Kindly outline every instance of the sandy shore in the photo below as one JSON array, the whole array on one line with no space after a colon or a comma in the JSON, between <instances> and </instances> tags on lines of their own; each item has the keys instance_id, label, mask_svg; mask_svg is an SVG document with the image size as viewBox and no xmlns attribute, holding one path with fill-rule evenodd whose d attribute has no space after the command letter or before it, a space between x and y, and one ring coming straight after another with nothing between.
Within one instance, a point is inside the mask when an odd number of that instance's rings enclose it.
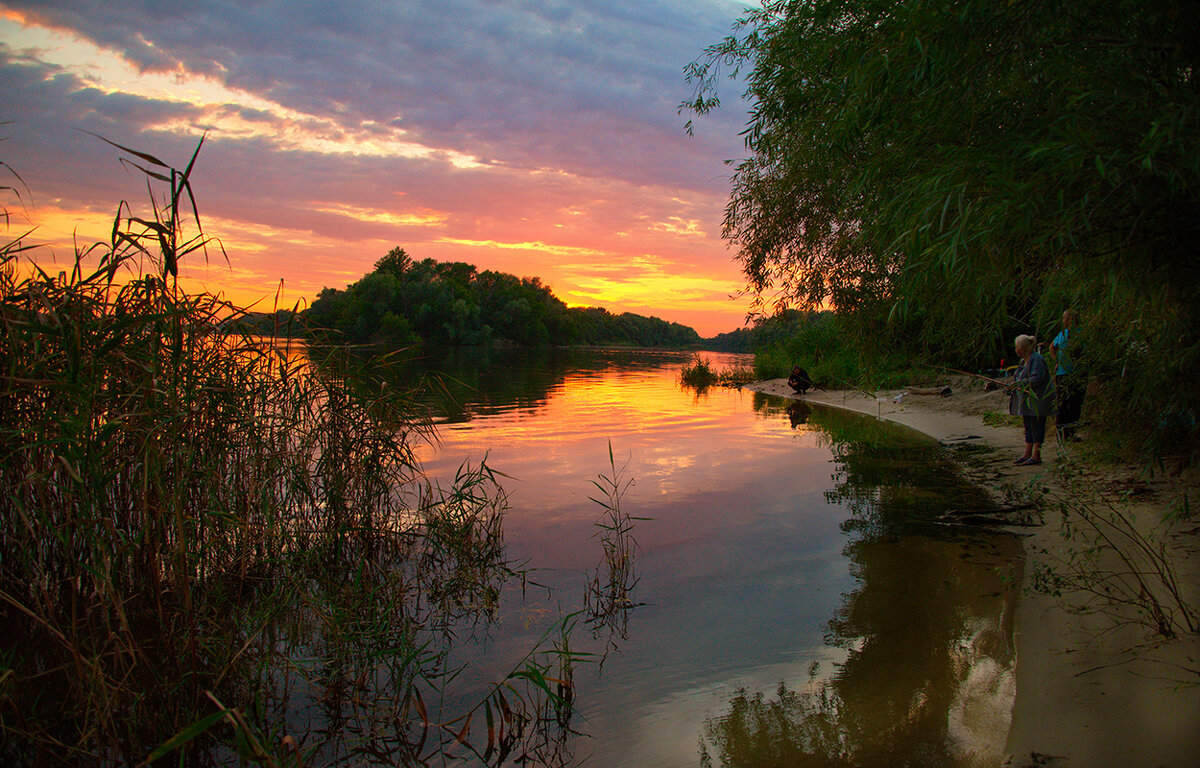
<instances>
[{"instance_id":1,"label":"sandy shore","mask_svg":"<svg viewBox=\"0 0 1200 768\"><path fill-rule=\"evenodd\" d=\"M1016 620L1017 684L1005 766L1051 765L1078 768L1195 768L1200 765L1200 633L1163 640L1139 624L1115 622L1109 612L1085 609L1084 596L1076 592L1054 598L1023 589ZM961 453L963 471L1002 502L1014 496L1038 500L1039 526L1024 528L1029 577L1032 563L1065 557L1072 545L1063 535L1057 498L1087 498L1098 506L1111 503L1135 518L1138 531L1165 547L1187 602L1200 608L1200 529L1196 516L1167 527L1161 523L1186 493L1194 508L1200 500L1200 483L1193 473L1163 471L1151 478L1135 466L1096 465L1076 443L1062 445L1049 436L1040 466L1020 467L1011 463L1024 450L1021 426L993 425L984 422L984 413L1007 413L1003 391L986 391L979 381L963 377L950 380L950 396L906 394L903 389L876 393L812 390L802 400L852 410L908 426L951 446L980 446ZM784 378L747 384L746 389L795 399ZM1119 570L1120 564L1108 547L1102 554L1102 567ZM1132 617L1128 610L1117 610L1117 619Z\"/></svg>"}]
</instances>

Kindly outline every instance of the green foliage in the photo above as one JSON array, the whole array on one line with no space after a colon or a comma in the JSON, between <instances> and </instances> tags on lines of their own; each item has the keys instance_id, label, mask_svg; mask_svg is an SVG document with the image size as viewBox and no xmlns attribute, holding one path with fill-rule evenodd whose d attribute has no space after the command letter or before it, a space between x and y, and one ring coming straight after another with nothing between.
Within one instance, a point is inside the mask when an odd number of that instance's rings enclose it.
<instances>
[{"instance_id":1,"label":"green foliage","mask_svg":"<svg viewBox=\"0 0 1200 768\"><path fill-rule=\"evenodd\" d=\"M758 379L755 369L748 366L733 366L718 370L713 367L709 359L696 353L689 363L685 364L681 369L681 381L685 386L701 389L714 385L733 387L740 386Z\"/></svg>"},{"instance_id":2,"label":"green foliage","mask_svg":"<svg viewBox=\"0 0 1200 768\"><path fill-rule=\"evenodd\" d=\"M698 92L684 107L701 114L719 105L715 89L722 67L745 70L751 117L745 134L749 157L736 166L724 233L737 244L749 285L763 304L835 307L855 347L931 357L959 368L995 363L1019 330L1050 339L1061 311L1071 305L1085 315L1094 362L1113 381L1113 400L1134 411L1148 441L1166 413L1200 413L1200 268L1200 154L1195 151L1200 135L1200 8L1173 0L1082 0L991 2L987 0L770 0L743 15L735 34L709 49L688 73Z\"/></svg>"},{"instance_id":3,"label":"green foliage","mask_svg":"<svg viewBox=\"0 0 1200 768\"><path fill-rule=\"evenodd\" d=\"M732 332L719 334L711 339L705 340L705 348L717 351L740 352L756 352L777 345L793 336L812 320L811 313L788 309L773 315L756 317L750 327L738 329Z\"/></svg>"},{"instance_id":4,"label":"green foliage","mask_svg":"<svg viewBox=\"0 0 1200 768\"><path fill-rule=\"evenodd\" d=\"M754 381L758 378L752 366L730 366L719 371L717 380L719 385L737 387Z\"/></svg>"},{"instance_id":5,"label":"green foliage","mask_svg":"<svg viewBox=\"0 0 1200 768\"><path fill-rule=\"evenodd\" d=\"M692 360L681 369L681 380L684 385L695 387L706 387L715 384L717 380L717 375L708 359L699 355L695 355Z\"/></svg>"},{"instance_id":6,"label":"green foliage","mask_svg":"<svg viewBox=\"0 0 1200 768\"><path fill-rule=\"evenodd\" d=\"M753 330L746 328L740 328L731 332L721 333L713 337L703 340L703 345L706 350L739 353L754 352L754 345Z\"/></svg>"},{"instance_id":7,"label":"green foliage","mask_svg":"<svg viewBox=\"0 0 1200 768\"><path fill-rule=\"evenodd\" d=\"M391 274L397 277L402 276L412 264L412 259L403 248L397 247L389 251L385 256L375 263L375 272Z\"/></svg>"},{"instance_id":8,"label":"green foliage","mask_svg":"<svg viewBox=\"0 0 1200 768\"><path fill-rule=\"evenodd\" d=\"M756 378L761 380L788 377L795 364L791 355L781 347L776 346L756 353L754 361L754 367Z\"/></svg>"},{"instance_id":9,"label":"green foliage","mask_svg":"<svg viewBox=\"0 0 1200 768\"><path fill-rule=\"evenodd\" d=\"M700 343L700 337L692 328L676 323L630 313L615 315L602 308L590 307L567 310L574 327L573 344L603 346L629 346L648 347L661 346L686 348Z\"/></svg>"},{"instance_id":10,"label":"green foliage","mask_svg":"<svg viewBox=\"0 0 1200 768\"><path fill-rule=\"evenodd\" d=\"M805 313L789 310L774 317L760 319L753 329L760 341L755 356L754 371L757 379L783 378L789 376L793 366L798 365L804 368L815 385L832 388L858 387L872 390L921 383L931 379L931 370L914 367L911 359L903 353L881 346L860 345L852 332L847 330L846 318L831 312Z\"/></svg>"},{"instance_id":11,"label":"green foliage","mask_svg":"<svg viewBox=\"0 0 1200 768\"><path fill-rule=\"evenodd\" d=\"M524 342L545 333L546 317L557 302L546 289L528 280L495 287L495 294L486 306L479 301L480 285L489 285L486 273L478 276L473 266L462 263L443 263L430 259L414 262L398 247L378 262L376 269L343 291L325 288L303 316L313 332L324 337L333 330L338 338L355 343L403 346L420 342L451 345L472 345L488 343L494 338L505 338L515 342ZM526 325L507 324L500 311L509 303L525 297L527 307L541 307L539 316L526 311ZM511 329L515 335L497 336L490 322L495 322L503 333Z\"/></svg>"},{"instance_id":12,"label":"green foliage","mask_svg":"<svg viewBox=\"0 0 1200 768\"><path fill-rule=\"evenodd\" d=\"M442 346L502 343L531 346L571 344L687 347L701 341L693 329L656 318L627 313L616 316L601 308L567 308L539 278L522 278L494 271L477 272L473 265L429 260L415 261L401 248L395 248L376 263L374 270L343 291L325 288L303 318L315 334L362 344L378 344L393 347L422 343Z\"/></svg>"}]
</instances>

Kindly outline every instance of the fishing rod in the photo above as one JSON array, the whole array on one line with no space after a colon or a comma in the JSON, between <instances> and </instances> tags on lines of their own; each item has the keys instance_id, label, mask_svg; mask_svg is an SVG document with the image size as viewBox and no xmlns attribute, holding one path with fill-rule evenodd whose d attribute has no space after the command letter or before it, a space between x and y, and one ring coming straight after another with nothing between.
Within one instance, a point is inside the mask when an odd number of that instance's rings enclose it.
<instances>
[{"instance_id":1,"label":"fishing rod","mask_svg":"<svg viewBox=\"0 0 1200 768\"><path fill-rule=\"evenodd\" d=\"M875 401L877 410L876 415L877 419L882 419L882 402L877 393L868 391L848 381L835 376L830 376L834 381L845 385L848 389L864 395L869 398ZM843 390L843 401L845 404L846 390Z\"/></svg>"},{"instance_id":2,"label":"fishing rod","mask_svg":"<svg viewBox=\"0 0 1200 768\"><path fill-rule=\"evenodd\" d=\"M959 369L950 368L945 366L935 365L924 363L918 364L926 367L938 369L969 376L993 383L1002 386L1007 387L1011 385L1012 381L1006 381Z\"/></svg>"},{"instance_id":3,"label":"fishing rod","mask_svg":"<svg viewBox=\"0 0 1200 768\"><path fill-rule=\"evenodd\" d=\"M844 385L848 389L852 390L872 398L876 399L878 393L870 392L848 381L834 376L830 376L834 381Z\"/></svg>"}]
</instances>

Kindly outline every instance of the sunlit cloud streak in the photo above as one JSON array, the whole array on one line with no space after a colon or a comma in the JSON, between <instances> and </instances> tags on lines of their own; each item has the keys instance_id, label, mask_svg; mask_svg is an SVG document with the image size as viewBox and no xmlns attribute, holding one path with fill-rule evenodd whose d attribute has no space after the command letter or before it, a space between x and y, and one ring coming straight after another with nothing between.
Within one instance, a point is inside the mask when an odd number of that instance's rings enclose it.
<instances>
[{"instance_id":1,"label":"sunlit cloud streak","mask_svg":"<svg viewBox=\"0 0 1200 768\"><path fill-rule=\"evenodd\" d=\"M739 157L743 113L736 108L697 122L696 136L686 136L676 105L690 94L681 69L727 32L741 5L720 0L640 2L493 2L478 0L293 4L286 2L54 2L0 2L0 81L3 160L19 169L31 192L30 218L59 261L70 255L70 218L77 232L106 231L120 199L139 205L145 196L143 181L117 163L117 152L86 132L183 164L204 134L208 134L193 181L206 227L224 242L232 266L208 265L206 282L241 298L273 292L281 279L289 300L312 298L323 287L345 287L395 244L419 258L455 259L524 276L539 276L571 305L602 299L612 311L634 311L692 325L705 336L741 325L747 303L728 299L744 282L718 232L729 185L726 160Z\"/></svg>"}]
</instances>

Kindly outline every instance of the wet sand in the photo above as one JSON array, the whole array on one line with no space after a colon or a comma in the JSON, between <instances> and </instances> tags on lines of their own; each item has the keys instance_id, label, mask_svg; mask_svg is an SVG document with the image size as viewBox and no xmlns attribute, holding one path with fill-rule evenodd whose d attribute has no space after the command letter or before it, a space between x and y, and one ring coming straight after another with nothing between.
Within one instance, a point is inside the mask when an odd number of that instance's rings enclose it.
<instances>
[{"instance_id":1,"label":"wet sand","mask_svg":"<svg viewBox=\"0 0 1200 768\"><path fill-rule=\"evenodd\" d=\"M1017 689L1008 741L1007 766L1070 766L1076 768L1193 768L1200 765L1200 633L1163 641L1140 625L1116 623L1105 613L1084 610L1083 595L1049 596L1035 593L1025 584L1017 614ZM1072 544L1061 535L1061 515L1052 499L1084 496L1100 504L1110 501L1135 516L1139 530L1164 542L1189 605L1200 607L1200 526L1194 518L1166 529L1161 522L1186 493L1194 506L1200 499L1200 480L1193 473L1145 475L1138 467L1090 466L1073 444L1062 445L1049 434L1040 466L1014 466L1024 447L1021 426L994 426L984 421L984 413L1007 413L1007 399L1003 391L986 391L980 382L963 377L950 380L950 396L903 394L905 390L866 392L816 389L798 398L783 379L754 382L744 389L860 412L913 428L949 446L976 445L960 463L965 473L1004 505L1013 495L1041 497L1039 526L1016 529L1025 535L1027 560L1045 562L1066 556ZM1065 482L1056 470L1069 464L1075 471L1075 479Z\"/></svg>"}]
</instances>

